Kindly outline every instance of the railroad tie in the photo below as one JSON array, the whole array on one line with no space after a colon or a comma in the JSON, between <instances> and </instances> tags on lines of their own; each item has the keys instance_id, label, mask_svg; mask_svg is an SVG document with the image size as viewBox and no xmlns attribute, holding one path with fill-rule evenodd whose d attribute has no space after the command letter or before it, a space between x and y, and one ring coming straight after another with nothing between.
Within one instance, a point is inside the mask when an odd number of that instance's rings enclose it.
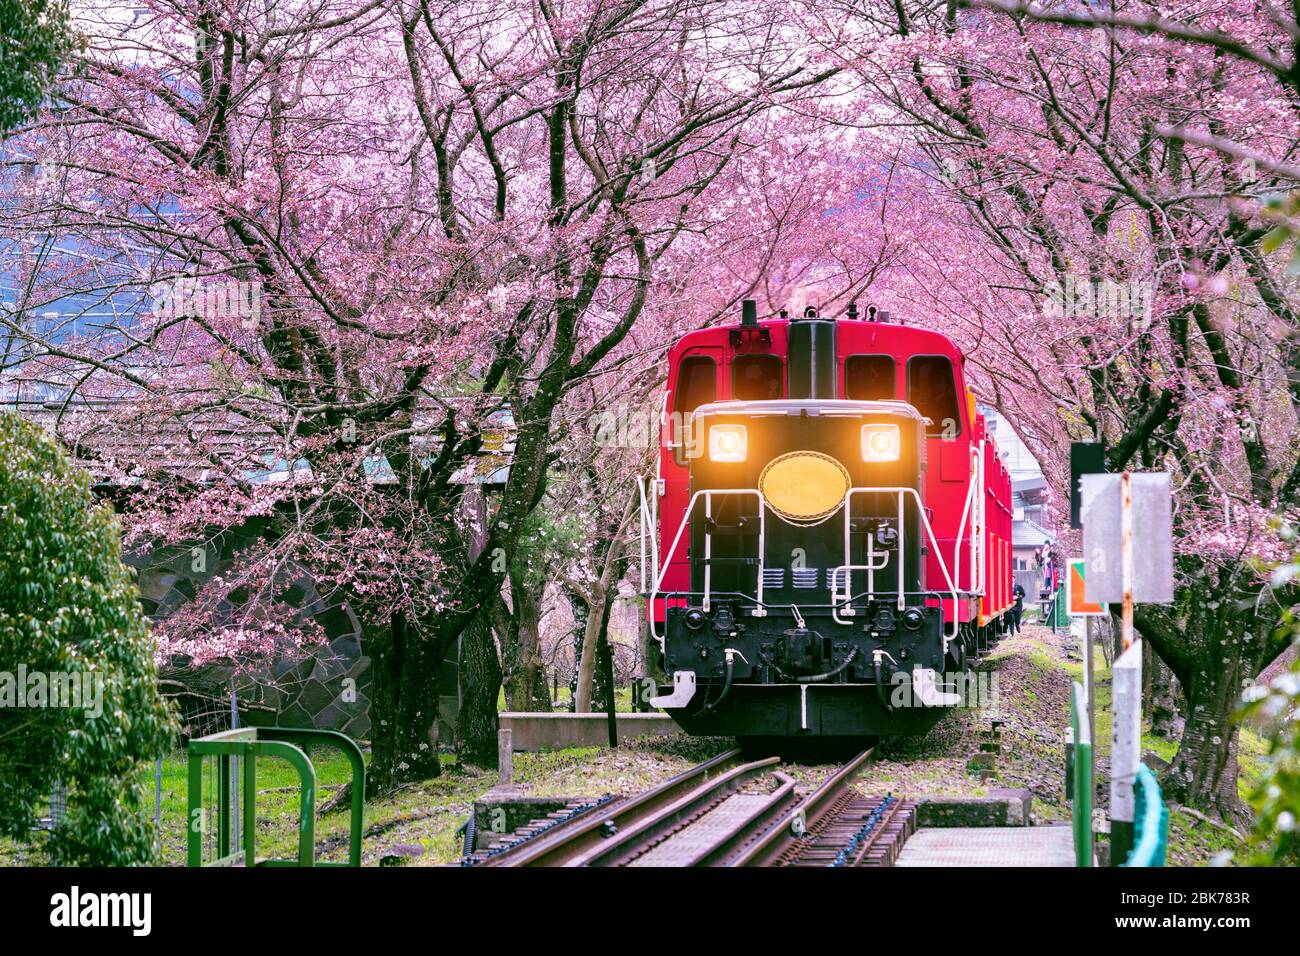
<instances>
[{"instance_id":1,"label":"railroad tie","mask_svg":"<svg viewBox=\"0 0 1300 956\"><path fill-rule=\"evenodd\" d=\"M779 860L779 865L801 867L886 867L894 864L904 842L916 829L916 803L892 797L863 797L849 792L827 815L822 825L805 835Z\"/></svg>"}]
</instances>

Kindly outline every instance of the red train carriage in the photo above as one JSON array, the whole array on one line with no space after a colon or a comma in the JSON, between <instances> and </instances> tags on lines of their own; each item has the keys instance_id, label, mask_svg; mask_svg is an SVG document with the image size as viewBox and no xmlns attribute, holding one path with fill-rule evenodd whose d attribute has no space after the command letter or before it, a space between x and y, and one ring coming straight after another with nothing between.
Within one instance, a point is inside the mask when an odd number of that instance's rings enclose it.
<instances>
[{"instance_id":1,"label":"red train carriage","mask_svg":"<svg viewBox=\"0 0 1300 956\"><path fill-rule=\"evenodd\" d=\"M672 681L654 700L691 733L763 737L872 735L922 732L962 699L952 677L1000 634L1012 599L1010 480L965 383L962 355L947 337L932 331L872 319L824 320L811 309L801 318L758 321L754 302L744 302L741 324L700 330L684 336L671 351L662 420L658 476L643 485L642 537L649 619Z\"/></svg>"}]
</instances>

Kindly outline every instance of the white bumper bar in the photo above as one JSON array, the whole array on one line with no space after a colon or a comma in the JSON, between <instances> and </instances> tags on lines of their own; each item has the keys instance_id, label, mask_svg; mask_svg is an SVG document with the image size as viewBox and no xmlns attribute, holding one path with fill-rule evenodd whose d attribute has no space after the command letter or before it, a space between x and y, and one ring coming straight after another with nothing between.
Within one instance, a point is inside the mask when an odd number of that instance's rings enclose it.
<instances>
[{"instance_id":1,"label":"white bumper bar","mask_svg":"<svg viewBox=\"0 0 1300 956\"><path fill-rule=\"evenodd\" d=\"M673 692L666 696L656 696L649 699L648 703L652 706L658 708L672 709L685 707L693 698L696 692L696 674L692 671L674 671L673 676Z\"/></svg>"}]
</instances>

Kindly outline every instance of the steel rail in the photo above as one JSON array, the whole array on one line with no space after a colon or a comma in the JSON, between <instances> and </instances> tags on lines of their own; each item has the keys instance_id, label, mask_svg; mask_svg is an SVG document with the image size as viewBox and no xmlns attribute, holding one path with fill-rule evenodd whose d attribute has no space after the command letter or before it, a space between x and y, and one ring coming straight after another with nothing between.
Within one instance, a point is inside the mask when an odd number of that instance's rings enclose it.
<instances>
[{"instance_id":1,"label":"steel rail","mask_svg":"<svg viewBox=\"0 0 1300 956\"><path fill-rule=\"evenodd\" d=\"M796 781L786 774L778 771L773 774L779 785L770 795L766 804L756 809L732 831L720 838L713 845L703 848L686 866L727 866L729 860L741 852L752 834L766 832L799 800L795 791Z\"/></svg>"},{"instance_id":2,"label":"steel rail","mask_svg":"<svg viewBox=\"0 0 1300 956\"><path fill-rule=\"evenodd\" d=\"M629 814L622 814L623 826L612 832L607 831L595 841L586 840L580 851L569 856L562 865L592 867L624 865L675 834L715 807L744 784L768 771L780 762L778 756L739 765L703 783L672 802L649 810L643 807Z\"/></svg>"},{"instance_id":3,"label":"steel rail","mask_svg":"<svg viewBox=\"0 0 1300 956\"><path fill-rule=\"evenodd\" d=\"M837 804L850 790L853 780L875 756L877 748L872 747L863 751L832 774L812 793L792 808L780 823L767 829L738 855L730 859L725 865L739 867L758 867L775 865L780 859L794 849L805 833L815 833L832 815Z\"/></svg>"},{"instance_id":4,"label":"steel rail","mask_svg":"<svg viewBox=\"0 0 1300 956\"><path fill-rule=\"evenodd\" d=\"M652 789L592 813L584 814L570 822L546 831L501 853L483 859L476 865L508 867L565 865L566 860L601 842L609 831L638 818L653 814L675 803L698 787L712 775L726 773L740 763L742 751L736 748L702 763Z\"/></svg>"}]
</instances>

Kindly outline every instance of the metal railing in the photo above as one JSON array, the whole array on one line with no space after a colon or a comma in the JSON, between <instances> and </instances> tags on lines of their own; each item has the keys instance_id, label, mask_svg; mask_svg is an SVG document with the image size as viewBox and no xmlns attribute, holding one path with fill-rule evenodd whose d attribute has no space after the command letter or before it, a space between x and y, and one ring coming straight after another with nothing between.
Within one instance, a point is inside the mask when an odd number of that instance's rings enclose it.
<instances>
[{"instance_id":1,"label":"metal railing","mask_svg":"<svg viewBox=\"0 0 1300 956\"><path fill-rule=\"evenodd\" d=\"M344 734L328 730L273 728L242 728L190 740L188 746L187 862L189 866L360 866L365 784L364 756L355 742ZM297 859L257 859L255 850L256 824L256 757L277 757L286 760L296 771L300 784ZM315 855L316 774L308 754L301 748L316 745L334 746L348 758L352 771L348 864L317 861ZM211 757L217 761L216 781L208 788L214 806L211 814L203 799L204 760ZM243 810L242 849L234 849L232 815ZM204 860L204 838L211 833L210 816L216 816L215 855ZM233 787L232 762L240 759L240 788Z\"/></svg>"},{"instance_id":2,"label":"metal railing","mask_svg":"<svg viewBox=\"0 0 1300 956\"><path fill-rule=\"evenodd\" d=\"M640 542L640 593L645 594L647 579L646 570L650 569L650 581L659 581L658 499L660 479L651 477L637 477L636 481L639 498ZM652 491L648 497L646 491L646 481L652 482Z\"/></svg>"},{"instance_id":3,"label":"metal railing","mask_svg":"<svg viewBox=\"0 0 1300 956\"><path fill-rule=\"evenodd\" d=\"M690 499L668 552L662 559L662 568L655 577L654 584L647 603L647 612L652 638L663 643L657 632L653 609L663 582L697 503L703 497L705 501L706 519L712 519L712 498L716 495L752 495L758 499L759 530L758 535L758 569L754 616L759 617L765 616L766 611L763 599L763 568L765 544L765 521L766 503L763 495L758 489L702 489L694 493ZM705 536L703 610L708 611L710 607L712 542L712 532L707 523L704 530Z\"/></svg>"},{"instance_id":4,"label":"metal railing","mask_svg":"<svg viewBox=\"0 0 1300 956\"><path fill-rule=\"evenodd\" d=\"M852 570L865 570L868 575L867 599L875 599L874 573L885 566L873 567L873 537L868 533L868 559L866 565L853 565L851 551L852 497L857 494L884 494L897 496L898 535L896 547L898 556L897 581L897 606L900 611L906 607L905 574L905 498L910 498L916 506L919 524L927 536L947 585L947 593L951 596L953 611L950 634L945 631L945 651L949 642L956 639L959 629L959 596L941 549L926 514L923 503L916 489L904 486L860 487L850 487L845 494L842 507L844 512L844 564L832 570L832 579L835 589L832 594L832 604L838 607L843 602L852 602L851 574ZM842 570L846 572L845 596L841 598L838 589L839 574ZM839 624L849 623L840 620L837 611L834 617Z\"/></svg>"},{"instance_id":5,"label":"metal railing","mask_svg":"<svg viewBox=\"0 0 1300 956\"><path fill-rule=\"evenodd\" d=\"M839 615L853 616L852 602L858 597L875 598L874 574L888 566L889 551L881 552L882 562L877 564L873 537L868 535L867 565L851 564L851 504L854 494L889 494L897 497L898 538L897 605L901 611L906 605L904 550L906 544L905 499L910 498L916 506L919 523L929 541L947 585L946 593L952 600L953 614L944 635L945 646L957 637L960 617L959 594L917 490L909 487L883 486L879 487L851 487L846 491L842 505L844 516L845 563L831 570L830 581L832 615L839 624L848 624ZM648 556L652 561L652 587L648 595L647 614L652 637L661 642L654 616L654 607L661 594L662 584L698 502L704 498L706 523L712 518L714 495L753 495L758 501L758 562L754 616L764 616L767 608L763 599L767 504L762 492L754 488L702 489L692 494L666 555L658 554L657 541L647 542L657 537L658 513L652 502L655 494L646 495L644 481L638 478L642 568ZM702 606L707 611L710 606L712 575L712 532L707 523L704 532L704 585ZM852 571L865 571L868 576L868 591L852 594ZM841 576L844 580L844 594L839 593ZM960 539L954 547L960 549Z\"/></svg>"},{"instance_id":6,"label":"metal railing","mask_svg":"<svg viewBox=\"0 0 1300 956\"><path fill-rule=\"evenodd\" d=\"M1134 848L1123 865L1127 867L1164 867L1166 858L1168 821L1168 810L1164 802L1154 773L1144 765L1140 764L1137 771L1135 791L1136 806Z\"/></svg>"},{"instance_id":7,"label":"metal railing","mask_svg":"<svg viewBox=\"0 0 1300 956\"><path fill-rule=\"evenodd\" d=\"M1077 867L1090 867L1093 863L1092 801L1093 793L1092 768L1092 745L1085 692L1081 683L1073 681L1070 706L1073 749L1071 758L1072 762L1071 786L1072 822L1076 863Z\"/></svg>"}]
</instances>

